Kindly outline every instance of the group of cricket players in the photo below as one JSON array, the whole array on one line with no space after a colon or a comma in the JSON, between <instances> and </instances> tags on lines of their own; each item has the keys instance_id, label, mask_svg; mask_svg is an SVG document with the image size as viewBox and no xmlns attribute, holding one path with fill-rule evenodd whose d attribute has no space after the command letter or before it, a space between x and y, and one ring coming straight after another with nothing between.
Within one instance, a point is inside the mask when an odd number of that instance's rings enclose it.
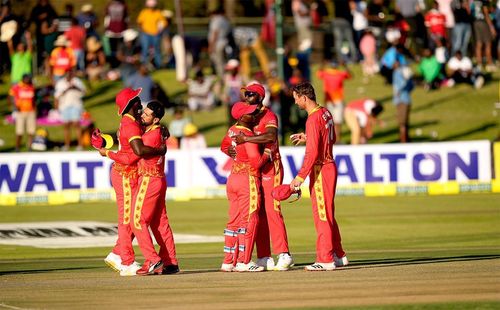
<instances>
[{"instance_id":1,"label":"group of cricket players","mask_svg":"<svg viewBox=\"0 0 500 310\"><path fill-rule=\"evenodd\" d=\"M241 89L243 101L234 104L230 112L236 123L229 128L221 143L221 150L233 159L231 171L227 181L227 196L229 203L229 217L224 232L224 257L220 270L224 272L260 272L266 270L287 271L295 264L289 249L287 234L279 199L273 196L273 190L279 186L283 187L283 169L279 149L277 116L268 108L262 104L266 91L261 84L253 83ZM116 194L118 210L118 236L116 244L104 261L123 276L166 274L174 274L179 272L173 235L168 219L165 202L167 185L164 172L165 166L166 140L169 131L159 124L164 114L164 106L159 101L152 101L143 106L139 97L140 89L125 88L116 96L116 103L121 120L117 134L120 149L115 152L105 148L98 142L92 143L100 154L113 160L111 172L111 182ZM349 264L341 243L340 231L334 216L334 201L337 177L337 169L332 153L336 135L332 115L328 110L317 103L314 89L310 83L303 83L293 87L293 97L296 105L308 113L305 133L294 134L290 137L293 145L306 144L305 155L301 169L290 184L290 192L297 192L308 175L313 215L317 235L315 263L305 266L306 271L329 271ZM142 265L136 262L132 244L134 236L145 259ZM159 247L159 252L155 251L150 229ZM256 248L257 262L252 262L254 244ZM98 134L92 137L99 142ZM277 262L272 256L277 254Z\"/></svg>"}]
</instances>

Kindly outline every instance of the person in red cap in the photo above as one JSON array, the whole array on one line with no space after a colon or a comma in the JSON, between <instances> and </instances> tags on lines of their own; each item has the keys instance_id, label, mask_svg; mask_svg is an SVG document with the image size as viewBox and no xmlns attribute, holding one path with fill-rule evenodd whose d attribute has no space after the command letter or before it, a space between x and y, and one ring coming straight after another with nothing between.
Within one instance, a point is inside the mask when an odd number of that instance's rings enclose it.
<instances>
[{"instance_id":1,"label":"person in red cap","mask_svg":"<svg viewBox=\"0 0 500 310\"><path fill-rule=\"evenodd\" d=\"M298 189L308 175L309 177L309 187L313 209L313 216L317 233L316 252L316 262L304 268L309 271L320 271L333 270L337 267L345 266L349 263L342 247L339 228L334 216L334 202L337 178L337 167L333 157L332 150L336 140L334 123L331 113L324 107L319 106L316 101L316 96L313 86L309 83L303 83L293 87L293 95L295 102L300 109L307 111L306 132L292 135L291 139L294 144L306 143L305 155L302 166L297 175L290 184L291 189Z\"/></svg>"},{"instance_id":2,"label":"person in red cap","mask_svg":"<svg viewBox=\"0 0 500 310\"><path fill-rule=\"evenodd\" d=\"M122 116L117 134L119 145L119 152L114 152L104 149L99 149L100 154L114 160L111 171L111 182L116 194L116 199L118 207L118 238L116 244L111 253L104 260L110 267L120 272L121 276L131 276L136 275L136 271L142 267L134 261L135 257L132 245L132 241L134 237L130 226L132 201L134 201L136 194L138 182L137 163L140 157L146 155L163 155L167 152L164 143L160 148L146 147L142 141L142 129L138 120L140 116L141 102L138 96L141 91L141 88L134 90L130 88L125 88L118 93L115 100L118 110L118 115Z\"/></svg>"},{"instance_id":3,"label":"person in red cap","mask_svg":"<svg viewBox=\"0 0 500 310\"><path fill-rule=\"evenodd\" d=\"M233 271L244 272L259 272L265 269L251 261L252 253L256 235L256 230L259 218L258 214L260 206L260 170L263 165L270 160L271 151L266 148L262 154L257 144L249 143L245 143L235 146L236 154L228 180L226 189L229 202L229 218L224 233L225 237L224 256L221 271L229 272ZM255 122L256 105L252 105L242 102L237 102L232 109L232 116L238 120L236 124L230 127L221 144L221 150L225 150L234 143L232 137L242 132L248 135L253 135L252 128Z\"/></svg>"},{"instance_id":4,"label":"person in red cap","mask_svg":"<svg viewBox=\"0 0 500 310\"><path fill-rule=\"evenodd\" d=\"M257 124L253 129L254 135L249 136L242 133L233 137L237 144L248 142L254 143L266 148L273 150L273 160L262 167L262 203L265 207L260 209L259 218L259 223L256 243L258 260L257 264L269 270L273 270L286 271L295 264L289 250L286 228L281 210L280 202L276 200L272 197L272 192L275 187L281 185L283 181L283 167L279 151L278 128L278 123L277 116L268 108L264 106L262 102L265 96L265 92L264 88L261 84L255 83L243 88L246 102L257 107L258 112L257 117ZM275 264L271 254L270 240L272 242L273 252L278 255L278 262Z\"/></svg>"}]
</instances>

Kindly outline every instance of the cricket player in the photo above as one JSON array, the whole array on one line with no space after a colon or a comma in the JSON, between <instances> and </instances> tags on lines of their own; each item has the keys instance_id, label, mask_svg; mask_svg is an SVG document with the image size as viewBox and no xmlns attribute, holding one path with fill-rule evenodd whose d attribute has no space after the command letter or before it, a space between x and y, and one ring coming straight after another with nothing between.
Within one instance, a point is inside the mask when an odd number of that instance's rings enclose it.
<instances>
[{"instance_id":1,"label":"cricket player","mask_svg":"<svg viewBox=\"0 0 500 310\"><path fill-rule=\"evenodd\" d=\"M308 175L310 179L309 188L311 195L314 222L317 234L316 251L317 255L315 263L304 268L309 271L324 271L333 270L337 267L346 266L348 262L345 252L342 248L340 232L334 216L334 202L337 178L337 167L332 154L332 148L336 140L333 118L327 108L317 105L314 87L309 83L303 83L293 87L293 97L299 108L307 111L306 132L292 135L291 140L295 145L306 142L306 149L303 164L297 175L290 184L291 189L298 189Z\"/></svg>"},{"instance_id":2,"label":"cricket player","mask_svg":"<svg viewBox=\"0 0 500 310\"><path fill-rule=\"evenodd\" d=\"M136 194L138 181L137 163L140 157L144 155L164 155L166 152L165 144L158 148L149 147L144 145L141 137L142 133L142 129L138 120L140 116L141 102L138 96L141 91L141 88L134 90L130 88L125 88L118 93L115 102L117 106L119 115L122 116L117 134L119 142L119 148L118 152L114 152L104 149L98 149L101 155L106 156L115 161L112 166L111 173L111 182L116 194L118 210L118 238L116 244L111 253L104 260L110 267L120 272L121 276L134 276L141 267L138 263L134 261L135 257L132 245L132 241L134 236L130 227L132 204Z\"/></svg>"},{"instance_id":3,"label":"cricket player","mask_svg":"<svg viewBox=\"0 0 500 310\"><path fill-rule=\"evenodd\" d=\"M224 256L221 271L229 272L233 271L244 272L259 272L265 269L251 261L252 252L255 241L257 225L259 219L258 214L260 206L260 168L271 159L271 151L267 149L261 153L257 144L249 143L244 143L236 146L236 154L228 180L226 189L229 202L229 218L224 233L225 237ZM221 144L221 150L224 150L233 143L231 137L241 132L247 135L253 135L252 130L255 120L256 105L252 105L242 102L237 102L231 110L232 117L238 120L236 124L230 127Z\"/></svg>"},{"instance_id":4,"label":"cricket player","mask_svg":"<svg viewBox=\"0 0 500 310\"><path fill-rule=\"evenodd\" d=\"M278 123L277 116L268 108L264 106L262 102L265 96L265 89L261 84L253 83L243 89L246 102L253 105L257 105L258 112L257 117L257 123L253 130L254 135L248 136L242 133L232 137L237 144L248 142L254 143L273 150L273 160L262 167L262 177L261 184L263 209L262 207L259 212L259 221L256 240L257 256L257 265L264 267L267 270L273 270L286 271L294 264L293 259L289 252L288 242L286 229L279 201L273 199L271 194L273 189L277 186L281 185L283 181L283 167L279 151L278 128ZM271 255L270 239L271 239L274 253L278 255L278 261L276 265Z\"/></svg>"}]
</instances>

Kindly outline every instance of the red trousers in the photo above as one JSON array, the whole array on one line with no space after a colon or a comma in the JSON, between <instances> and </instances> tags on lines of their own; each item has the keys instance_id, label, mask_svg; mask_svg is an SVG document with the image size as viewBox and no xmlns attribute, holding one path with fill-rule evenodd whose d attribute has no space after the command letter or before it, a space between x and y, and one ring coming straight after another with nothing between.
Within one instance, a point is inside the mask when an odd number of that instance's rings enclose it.
<instances>
[{"instance_id":1,"label":"red trousers","mask_svg":"<svg viewBox=\"0 0 500 310\"><path fill-rule=\"evenodd\" d=\"M224 263L228 264L245 263L249 263L251 260L253 248L255 241L257 224L259 219L258 214L260 206L260 195L259 191L260 185L260 178L246 174L231 174L228 178L226 190L229 203L229 218L224 233L225 237L224 256Z\"/></svg>"},{"instance_id":2,"label":"red trousers","mask_svg":"<svg viewBox=\"0 0 500 310\"><path fill-rule=\"evenodd\" d=\"M167 185L164 177L139 176L137 195L133 205L133 217L130 226L138 241L139 246L146 262L150 262L155 263L162 260L165 265L177 265L175 245L172 230L169 224L165 206L165 200ZM149 227L153 234L157 243L160 247L159 255L156 251L149 231Z\"/></svg>"},{"instance_id":3,"label":"red trousers","mask_svg":"<svg viewBox=\"0 0 500 310\"><path fill-rule=\"evenodd\" d=\"M334 215L335 208L334 203L335 194L337 179L337 167L334 162L323 165L315 165L310 174L310 183L309 187L311 195L312 207L314 221L317 234L316 249L317 255L316 262L326 263L330 263L334 261L334 253L339 257L343 257L345 253L342 248L341 239L339 228Z\"/></svg>"},{"instance_id":4,"label":"red trousers","mask_svg":"<svg viewBox=\"0 0 500 310\"><path fill-rule=\"evenodd\" d=\"M271 256L271 251L270 242L271 240L274 254L287 253L289 252L287 234L285 225L281 210L281 206L279 201L273 199L272 194L272 190L277 186L282 184L283 180L283 166L281 160L276 160L274 163L274 169L262 176L262 186L261 205L265 207L260 207L259 216L259 220L256 239L257 257L259 258Z\"/></svg>"},{"instance_id":5,"label":"red trousers","mask_svg":"<svg viewBox=\"0 0 500 310\"><path fill-rule=\"evenodd\" d=\"M116 194L116 198L118 210L118 238L115 246L112 251L114 253L120 255L123 265L129 265L133 263L135 259L134 251L132 246L132 242L134 237L130 225L132 203L135 198L137 187L137 176L131 177L125 175L121 175L117 170L111 168L111 182Z\"/></svg>"}]
</instances>

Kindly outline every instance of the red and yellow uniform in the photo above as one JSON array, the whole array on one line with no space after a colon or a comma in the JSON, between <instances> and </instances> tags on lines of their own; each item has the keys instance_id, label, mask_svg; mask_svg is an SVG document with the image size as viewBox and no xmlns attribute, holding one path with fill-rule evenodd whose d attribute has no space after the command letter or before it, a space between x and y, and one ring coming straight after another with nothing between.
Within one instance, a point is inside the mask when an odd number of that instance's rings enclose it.
<instances>
[{"instance_id":1,"label":"red and yellow uniform","mask_svg":"<svg viewBox=\"0 0 500 310\"><path fill-rule=\"evenodd\" d=\"M164 170L165 164L165 156L147 156L140 159L138 163L138 171L139 175L137 195L133 205L133 219L130 224L139 244L139 246L146 262L155 263L162 260L165 265L177 265L175 246L172 230L169 224L165 206L165 198L167 187ZM159 125L153 125L148 127L142 137L144 145L156 148L158 148L162 145L163 141ZM148 229L150 228L160 248L160 255L156 252Z\"/></svg>"},{"instance_id":2,"label":"red and yellow uniform","mask_svg":"<svg viewBox=\"0 0 500 310\"><path fill-rule=\"evenodd\" d=\"M18 111L21 112L30 112L35 110L35 87L31 84L27 84L21 81L20 82L12 86L9 92L10 96L14 97L14 101Z\"/></svg>"},{"instance_id":3,"label":"red and yellow uniform","mask_svg":"<svg viewBox=\"0 0 500 310\"><path fill-rule=\"evenodd\" d=\"M71 69L76 66L76 58L72 49L68 47L56 47L51 53L49 60L49 63L53 71L53 75L58 76L62 76Z\"/></svg>"},{"instance_id":4,"label":"red and yellow uniform","mask_svg":"<svg viewBox=\"0 0 500 310\"><path fill-rule=\"evenodd\" d=\"M114 161L111 171L111 182L116 194L118 210L118 240L112 252L120 255L122 260L122 265L131 265L134 261L134 253L132 243L134 236L130 227L132 202L135 200L138 181L138 172L137 164L139 157L133 151L130 142L136 139L141 139L142 131L140 125L132 115L126 113L121 119L117 135L119 142L119 151L115 153L110 151L106 152L107 156Z\"/></svg>"},{"instance_id":5,"label":"red and yellow uniform","mask_svg":"<svg viewBox=\"0 0 500 310\"><path fill-rule=\"evenodd\" d=\"M258 222L258 214L260 206L260 169L265 160L268 155L261 155L257 144L249 143L245 143L236 146L236 157L232 165L232 169L227 181L226 191L229 202L229 218L224 233L225 237L224 256L224 264L249 263L251 259L256 234L256 230ZM241 132L248 136L254 135L252 131L244 126L233 125L228 131L221 144L221 150L224 150L233 143L231 137Z\"/></svg>"},{"instance_id":6,"label":"red and yellow uniform","mask_svg":"<svg viewBox=\"0 0 500 310\"><path fill-rule=\"evenodd\" d=\"M317 255L316 262L323 263L330 263L334 261L334 253L338 257L344 257L345 253L342 248L340 232L334 216L334 202L337 178L337 167L333 158L332 149L335 142L335 135L334 124L331 113L325 108L319 106L310 112L306 124L306 134L307 138L305 155L302 167L299 171L296 179L303 181L309 174L310 180L309 189L310 189L314 221L317 234L317 240L316 247Z\"/></svg>"},{"instance_id":7,"label":"red and yellow uniform","mask_svg":"<svg viewBox=\"0 0 500 310\"><path fill-rule=\"evenodd\" d=\"M271 194L274 187L281 185L283 181L283 167L279 151L279 143L277 139L275 142L264 146L272 151L273 160L265 164L261 169L262 175L261 183L262 185L262 198L261 202L264 207L259 210L259 221L256 240L257 256L259 258L271 256L270 239L271 239L274 253L276 254L289 252L286 228L281 210L280 202L273 199ZM268 107L263 107L263 113L253 131L257 135L264 134L269 127L278 128L278 121L276 116Z\"/></svg>"}]
</instances>

